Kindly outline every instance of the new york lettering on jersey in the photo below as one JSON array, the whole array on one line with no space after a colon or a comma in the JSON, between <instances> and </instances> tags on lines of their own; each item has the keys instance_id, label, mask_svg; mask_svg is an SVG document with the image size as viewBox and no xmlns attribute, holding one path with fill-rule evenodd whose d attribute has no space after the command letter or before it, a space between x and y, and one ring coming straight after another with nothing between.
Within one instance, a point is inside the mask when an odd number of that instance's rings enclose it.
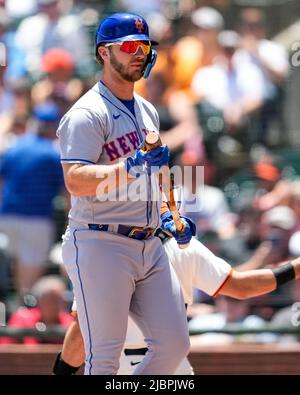
<instances>
[{"instance_id":1,"label":"new york lettering on jersey","mask_svg":"<svg viewBox=\"0 0 300 395\"><path fill-rule=\"evenodd\" d=\"M127 154L131 155L135 152L138 147L140 143L139 137L137 131L134 130L130 132L107 143L103 147L104 151L109 158L111 162L121 158L127 156ZM142 128L143 135L145 136L151 131L145 128Z\"/></svg>"}]
</instances>

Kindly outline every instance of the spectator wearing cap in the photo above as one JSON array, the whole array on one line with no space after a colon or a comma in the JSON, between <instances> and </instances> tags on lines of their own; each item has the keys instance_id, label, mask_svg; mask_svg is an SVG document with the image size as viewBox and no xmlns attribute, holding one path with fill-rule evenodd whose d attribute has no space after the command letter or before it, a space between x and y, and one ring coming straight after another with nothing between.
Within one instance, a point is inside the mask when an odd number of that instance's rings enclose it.
<instances>
[{"instance_id":1,"label":"spectator wearing cap","mask_svg":"<svg viewBox=\"0 0 300 395\"><path fill-rule=\"evenodd\" d=\"M12 314L8 322L8 327L13 328L27 329L28 328L44 330L51 326L60 326L66 329L71 323L73 319L71 315L67 312L66 299L65 301L66 287L60 276L44 276L36 282L31 290L31 300L35 302L35 307L29 308L20 308ZM24 344L31 345L45 343L61 343L58 341L54 341L50 339L41 339L34 337L25 337L20 342ZM18 343L17 340L9 338L1 338L0 344L7 344Z\"/></svg>"},{"instance_id":2,"label":"spectator wearing cap","mask_svg":"<svg viewBox=\"0 0 300 395\"><path fill-rule=\"evenodd\" d=\"M73 103L82 95L84 88L84 84L80 79L74 78L75 68L75 63L73 55L64 49L58 48L51 48L43 56L41 62L42 72L44 73L44 77L33 86L32 91L32 99L33 103L38 104L50 100L54 100L59 106L62 113L65 113Z\"/></svg>"},{"instance_id":3,"label":"spectator wearing cap","mask_svg":"<svg viewBox=\"0 0 300 395\"><path fill-rule=\"evenodd\" d=\"M222 31L218 36L218 40L219 44L222 49L222 55L216 58L213 65L198 70L195 75L192 83L192 87L198 97L199 101L203 101L216 110L222 112L225 124L225 130L231 135L235 134L237 139L244 144L244 149L249 149L247 135L250 139L251 131L249 127L249 122L254 114L261 108L263 101L263 77L259 68L250 62L241 64L236 57L236 54L240 44L240 36L234 31Z\"/></svg>"},{"instance_id":4,"label":"spectator wearing cap","mask_svg":"<svg viewBox=\"0 0 300 395\"><path fill-rule=\"evenodd\" d=\"M25 18L21 23L16 33L16 40L25 52L25 62L27 70L34 80L38 79L41 75L41 60L43 55L51 48L62 48L73 54L77 71L82 75L86 75L89 72L91 63L91 55L89 51L90 44L88 36L82 25L80 18L72 14L63 14L61 0L37 0L39 11L36 15Z\"/></svg>"},{"instance_id":5,"label":"spectator wearing cap","mask_svg":"<svg viewBox=\"0 0 300 395\"><path fill-rule=\"evenodd\" d=\"M252 133L255 141L264 145L268 145L268 130L271 120L277 119L280 127L280 138L285 139L286 134L284 128L282 116L282 108L284 95L283 84L287 77L289 72L289 65L288 54L285 48L280 44L267 38L266 23L264 15L260 9L254 8L246 8L241 12L240 19L239 31L241 35L241 49L238 54L240 62L248 63L249 61L257 66L261 70L263 77L263 84L264 104L260 113L260 122Z\"/></svg>"},{"instance_id":6,"label":"spectator wearing cap","mask_svg":"<svg viewBox=\"0 0 300 395\"><path fill-rule=\"evenodd\" d=\"M63 177L60 164L59 154L54 145L56 129L60 118L60 113L58 107L50 102L34 108L34 113L36 125L36 133L27 133L18 139L16 143L4 153L1 161L0 174L3 184L2 200L0 206L0 231L8 236L9 242L8 248L11 255L15 260L15 288L20 296L26 294L33 284L43 273L49 250L53 242L54 231L53 216L53 200L63 189Z\"/></svg>"}]
</instances>

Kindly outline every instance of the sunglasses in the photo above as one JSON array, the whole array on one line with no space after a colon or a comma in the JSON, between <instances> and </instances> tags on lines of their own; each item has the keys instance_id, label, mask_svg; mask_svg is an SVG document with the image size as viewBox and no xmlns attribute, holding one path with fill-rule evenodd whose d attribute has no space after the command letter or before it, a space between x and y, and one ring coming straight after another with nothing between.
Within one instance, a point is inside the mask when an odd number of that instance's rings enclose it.
<instances>
[{"instance_id":1,"label":"sunglasses","mask_svg":"<svg viewBox=\"0 0 300 395\"><path fill-rule=\"evenodd\" d=\"M151 49L151 44L150 42L140 41L124 41L126 42L121 42L109 43L104 46L107 47L115 45L119 45L121 51L129 54L134 55L138 52L138 49L141 48L144 54L144 55L148 55L150 53Z\"/></svg>"}]
</instances>

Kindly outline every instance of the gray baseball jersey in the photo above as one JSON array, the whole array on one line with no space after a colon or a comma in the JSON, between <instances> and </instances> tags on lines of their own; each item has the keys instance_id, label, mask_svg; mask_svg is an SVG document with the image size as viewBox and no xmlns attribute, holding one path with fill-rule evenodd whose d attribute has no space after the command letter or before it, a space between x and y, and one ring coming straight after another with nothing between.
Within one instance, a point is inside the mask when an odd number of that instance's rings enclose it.
<instances>
[{"instance_id":1,"label":"gray baseball jersey","mask_svg":"<svg viewBox=\"0 0 300 395\"><path fill-rule=\"evenodd\" d=\"M77 303L78 317L84 340L86 358L85 367L85 374L116 374L119 366L119 360L125 339L129 312L144 334L149 350L142 362L136 367L135 374L172 374L189 350L188 331L182 294L178 280L159 239L153 236L144 240L138 240L116 233L118 225L128 225L157 228L160 222L160 202L152 198L151 179L147 177L147 201L99 201L95 196L83 197L72 197L69 226L64 236L62 251L65 267L72 282ZM135 94L135 116L100 81L77 102L63 118L58 129L61 149L61 161L67 163L98 164L108 165L128 156L132 156L149 131L159 131L158 115L152 105ZM94 230L88 224L107 224L110 231ZM158 179L152 181L158 185Z\"/></svg>"},{"instance_id":2,"label":"gray baseball jersey","mask_svg":"<svg viewBox=\"0 0 300 395\"><path fill-rule=\"evenodd\" d=\"M159 120L158 115L154 107L139 95L135 94L135 117L106 87L103 83L99 82L75 103L62 119L58 131L58 136L60 140L61 154L61 161L69 163L98 164L112 164L123 158L133 155L140 143L144 141L146 134L150 131L159 132ZM72 208L69 215L70 219L79 223L116 224L130 225L157 228L160 222L159 210L161 202L152 200L150 195L148 201L107 201L103 203L94 196L88 197L72 197ZM148 192L151 193L151 187Z\"/></svg>"}]
</instances>

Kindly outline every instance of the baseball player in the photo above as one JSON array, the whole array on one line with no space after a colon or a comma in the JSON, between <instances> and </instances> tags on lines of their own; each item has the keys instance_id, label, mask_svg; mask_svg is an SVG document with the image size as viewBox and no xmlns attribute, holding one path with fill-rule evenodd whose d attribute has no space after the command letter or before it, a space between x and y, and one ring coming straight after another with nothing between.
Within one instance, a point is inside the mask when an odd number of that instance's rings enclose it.
<instances>
[{"instance_id":1,"label":"baseball player","mask_svg":"<svg viewBox=\"0 0 300 395\"><path fill-rule=\"evenodd\" d=\"M239 299L245 299L261 295L272 291L286 282L300 277L300 257L275 269L266 269L239 271L231 268L228 263L216 256L194 237L186 249L179 249L174 238L158 233L163 243L170 262L173 266L180 282L186 304L191 304L193 299L192 291L194 287L201 289L211 296L224 295ZM67 331L62 352L57 356L54 366L53 373L59 375L75 374L84 361L84 352L81 333L76 319ZM140 347L144 347L142 337L131 321L128 329L126 346L121 361L120 374L130 374L134 366L148 349L133 347L137 341ZM192 368L186 358L179 366L174 374L192 374ZM261 248L259 259L263 260L269 254L269 248ZM76 310L75 304L72 311Z\"/></svg>"},{"instance_id":2,"label":"baseball player","mask_svg":"<svg viewBox=\"0 0 300 395\"><path fill-rule=\"evenodd\" d=\"M69 225L63 238L62 253L65 267L72 282L77 303L78 318L85 345L85 374L113 375L118 372L119 360L125 339L129 312L144 334L149 351L135 370L135 374L172 374L189 351L189 339L183 299L179 283L160 241L153 233L161 224L160 214L161 200L153 197L153 191L159 190L158 177L151 176L169 161L169 148L164 145L146 153L142 148L147 132L159 132L158 114L152 105L134 92L134 82L148 76L155 62L156 52L152 47L158 43L149 37L148 25L142 17L128 13L117 13L108 17L99 25L96 35L96 57L103 66L102 79L78 100L62 119L58 129L65 183L71 195L72 206L69 215ZM187 217L182 217L185 227L183 232L177 233L170 215L164 218L163 226L173 234L178 244L186 244L195 233L195 226ZM130 199L125 195L138 183L142 190L141 199ZM117 191L118 198L106 199L114 196Z\"/></svg>"}]
</instances>

